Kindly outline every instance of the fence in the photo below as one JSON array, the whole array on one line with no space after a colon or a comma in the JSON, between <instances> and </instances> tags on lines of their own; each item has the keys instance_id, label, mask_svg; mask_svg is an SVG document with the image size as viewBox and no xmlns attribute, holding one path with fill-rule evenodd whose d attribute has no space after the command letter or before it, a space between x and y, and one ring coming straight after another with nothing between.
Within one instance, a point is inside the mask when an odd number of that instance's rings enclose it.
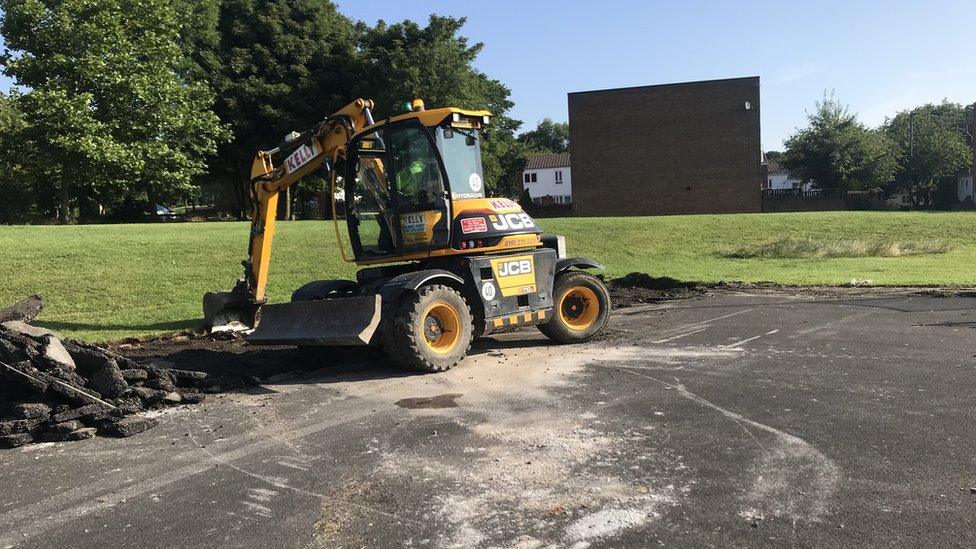
<instances>
[{"instance_id":1,"label":"fence","mask_svg":"<svg viewBox=\"0 0 976 549\"><path fill-rule=\"evenodd\" d=\"M762 189L762 212L824 211L841 210L878 210L889 209L879 191L846 191L842 189L820 189L807 190L801 189Z\"/></svg>"},{"instance_id":2,"label":"fence","mask_svg":"<svg viewBox=\"0 0 976 549\"><path fill-rule=\"evenodd\" d=\"M821 189L805 190L801 188L793 189L762 189L762 199L791 199L814 200L841 199L846 198L846 191L839 189Z\"/></svg>"}]
</instances>

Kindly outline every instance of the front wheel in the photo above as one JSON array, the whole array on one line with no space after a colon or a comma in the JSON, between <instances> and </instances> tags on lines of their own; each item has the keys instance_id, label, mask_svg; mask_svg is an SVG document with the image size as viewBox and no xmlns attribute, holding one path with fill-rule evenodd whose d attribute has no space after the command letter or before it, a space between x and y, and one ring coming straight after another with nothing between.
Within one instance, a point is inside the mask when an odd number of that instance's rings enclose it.
<instances>
[{"instance_id":1,"label":"front wheel","mask_svg":"<svg viewBox=\"0 0 976 549\"><path fill-rule=\"evenodd\" d=\"M406 297L396 309L384 337L384 348L390 357L404 365L426 372L440 372L448 370L462 360L470 348L473 329L472 316L467 303L457 291L445 285L429 285Z\"/></svg>"},{"instance_id":2,"label":"front wheel","mask_svg":"<svg viewBox=\"0 0 976 549\"><path fill-rule=\"evenodd\" d=\"M587 341L601 332L608 322L610 306L610 298L608 290L601 280L591 274L580 271L565 271L556 275L553 287L553 296L554 310L549 323L539 325L539 330L551 340L561 343L573 343Z\"/></svg>"}]
</instances>

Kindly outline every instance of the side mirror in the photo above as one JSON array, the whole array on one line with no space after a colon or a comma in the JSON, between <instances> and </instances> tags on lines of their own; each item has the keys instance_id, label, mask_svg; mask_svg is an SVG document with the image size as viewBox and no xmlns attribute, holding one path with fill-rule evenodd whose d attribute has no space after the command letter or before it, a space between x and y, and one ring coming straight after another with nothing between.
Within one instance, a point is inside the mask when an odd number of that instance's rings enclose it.
<instances>
[{"instance_id":1,"label":"side mirror","mask_svg":"<svg viewBox=\"0 0 976 549\"><path fill-rule=\"evenodd\" d=\"M333 170L333 166L331 158L325 158L321 165L321 169L324 177L327 181L331 181L331 175Z\"/></svg>"}]
</instances>

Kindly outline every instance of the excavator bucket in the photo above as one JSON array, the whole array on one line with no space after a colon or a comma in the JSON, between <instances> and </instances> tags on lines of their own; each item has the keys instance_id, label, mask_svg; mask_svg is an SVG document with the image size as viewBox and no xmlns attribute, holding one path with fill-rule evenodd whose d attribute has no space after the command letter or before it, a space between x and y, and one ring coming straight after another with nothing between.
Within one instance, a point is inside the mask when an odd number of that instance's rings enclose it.
<instances>
[{"instance_id":1,"label":"excavator bucket","mask_svg":"<svg viewBox=\"0 0 976 549\"><path fill-rule=\"evenodd\" d=\"M248 300L241 298L239 292L207 292L203 298L204 325L210 333L233 331L245 331L253 328L255 308Z\"/></svg>"},{"instance_id":2,"label":"excavator bucket","mask_svg":"<svg viewBox=\"0 0 976 549\"><path fill-rule=\"evenodd\" d=\"M379 326L381 311L381 297L377 294L371 296L303 301L261 306L260 319L254 332L248 336L247 341L252 344L263 345L315 345L360 346L368 344Z\"/></svg>"}]
</instances>

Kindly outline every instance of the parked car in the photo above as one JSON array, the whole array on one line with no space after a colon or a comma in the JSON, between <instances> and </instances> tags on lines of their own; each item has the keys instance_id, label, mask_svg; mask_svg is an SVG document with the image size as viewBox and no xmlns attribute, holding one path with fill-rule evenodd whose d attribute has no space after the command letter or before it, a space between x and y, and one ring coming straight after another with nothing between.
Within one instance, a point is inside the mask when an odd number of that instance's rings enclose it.
<instances>
[{"instance_id":1,"label":"parked car","mask_svg":"<svg viewBox=\"0 0 976 549\"><path fill-rule=\"evenodd\" d=\"M176 213L171 209L164 205L156 204L155 207L155 218L157 218L166 221L171 221L180 219L181 215Z\"/></svg>"}]
</instances>

